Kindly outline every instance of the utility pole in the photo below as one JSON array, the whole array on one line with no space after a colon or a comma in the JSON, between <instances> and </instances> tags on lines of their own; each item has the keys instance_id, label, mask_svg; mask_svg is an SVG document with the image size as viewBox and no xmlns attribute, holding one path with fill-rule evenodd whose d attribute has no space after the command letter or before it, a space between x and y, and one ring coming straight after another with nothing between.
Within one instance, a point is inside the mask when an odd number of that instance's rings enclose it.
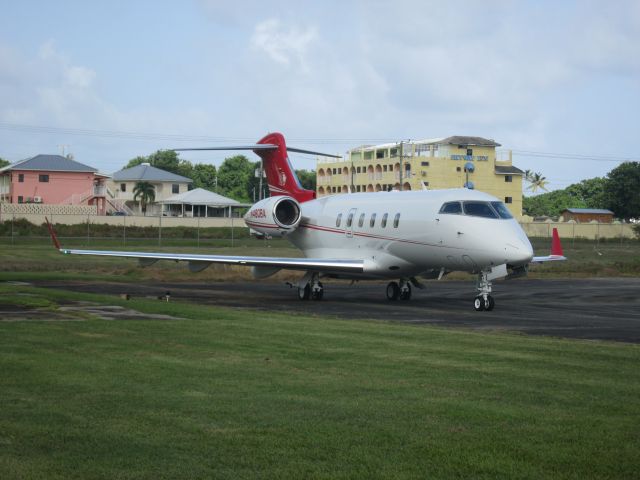
<instances>
[{"instance_id":1,"label":"utility pole","mask_svg":"<svg viewBox=\"0 0 640 480\"><path fill-rule=\"evenodd\" d=\"M263 175L264 177L263 168L263 162L262 157L260 161L259 174L259 201L262 200L263 192Z\"/></svg>"},{"instance_id":2,"label":"utility pole","mask_svg":"<svg viewBox=\"0 0 640 480\"><path fill-rule=\"evenodd\" d=\"M400 186L399 190L402 191L403 171L403 141L401 141L400 144L399 149L400 163L399 178L399 182Z\"/></svg>"}]
</instances>

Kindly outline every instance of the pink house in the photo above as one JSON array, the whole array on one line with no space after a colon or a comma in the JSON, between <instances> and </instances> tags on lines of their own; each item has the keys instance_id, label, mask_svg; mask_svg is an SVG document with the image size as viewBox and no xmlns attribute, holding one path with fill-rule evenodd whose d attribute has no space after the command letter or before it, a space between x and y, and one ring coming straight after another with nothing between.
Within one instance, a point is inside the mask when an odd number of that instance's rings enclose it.
<instances>
[{"instance_id":1,"label":"pink house","mask_svg":"<svg viewBox=\"0 0 640 480\"><path fill-rule=\"evenodd\" d=\"M17 162L0 169L0 200L12 203L76 204L98 205L98 213L104 213L106 208L105 198L106 190L105 182L107 177L98 173L96 169L59 155L40 155Z\"/></svg>"}]
</instances>

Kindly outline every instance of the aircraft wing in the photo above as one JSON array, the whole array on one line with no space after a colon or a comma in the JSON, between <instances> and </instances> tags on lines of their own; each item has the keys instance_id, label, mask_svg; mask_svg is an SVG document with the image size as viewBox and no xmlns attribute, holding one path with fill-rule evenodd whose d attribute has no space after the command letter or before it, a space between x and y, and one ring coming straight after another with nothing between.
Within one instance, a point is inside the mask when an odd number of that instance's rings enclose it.
<instances>
[{"instance_id":1,"label":"aircraft wing","mask_svg":"<svg viewBox=\"0 0 640 480\"><path fill-rule=\"evenodd\" d=\"M563 250L561 244L557 228L553 228L551 250L550 255L546 256L534 256L531 261L531 263L542 263L552 261L563 261L568 259L563 255Z\"/></svg>"},{"instance_id":2,"label":"aircraft wing","mask_svg":"<svg viewBox=\"0 0 640 480\"><path fill-rule=\"evenodd\" d=\"M60 252L64 254L114 257L127 258L137 258L142 266L148 266L160 260L187 261L190 269L195 272L202 270L211 264L223 264L296 270L310 270L322 272L362 273L364 269L364 261L360 259L330 259L267 257L235 256L194 254L149 252L90 250L86 250L59 248Z\"/></svg>"},{"instance_id":3,"label":"aircraft wing","mask_svg":"<svg viewBox=\"0 0 640 480\"><path fill-rule=\"evenodd\" d=\"M62 254L99 256L129 258L137 258L142 266L148 266L160 260L187 261L191 271L196 272L203 270L212 264L223 264L258 267L273 269L282 269L306 271L310 270L322 272L359 273L364 272L364 259L329 259L270 257L233 256L151 252L93 250L73 249L62 248L50 222L45 218L54 245Z\"/></svg>"}]
</instances>

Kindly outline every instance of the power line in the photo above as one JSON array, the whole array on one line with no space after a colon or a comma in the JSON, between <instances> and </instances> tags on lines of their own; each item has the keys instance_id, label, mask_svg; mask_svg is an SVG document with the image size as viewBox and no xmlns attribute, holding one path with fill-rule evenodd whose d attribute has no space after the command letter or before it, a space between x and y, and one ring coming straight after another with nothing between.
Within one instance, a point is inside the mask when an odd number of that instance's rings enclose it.
<instances>
[{"instance_id":1,"label":"power line","mask_svg":"<svg viewBox=\"0 0 640 480\"><path fill-rule=\"evenodd\" d=\"M561 159L584 160L594 161L613 162L640 161L640 158L627 157L623 157L612 155L589 155L569 153L561 153L545 152L511 149L512 153L519 155L530 157L549 158Z\"/></svg>"}]
</instances>

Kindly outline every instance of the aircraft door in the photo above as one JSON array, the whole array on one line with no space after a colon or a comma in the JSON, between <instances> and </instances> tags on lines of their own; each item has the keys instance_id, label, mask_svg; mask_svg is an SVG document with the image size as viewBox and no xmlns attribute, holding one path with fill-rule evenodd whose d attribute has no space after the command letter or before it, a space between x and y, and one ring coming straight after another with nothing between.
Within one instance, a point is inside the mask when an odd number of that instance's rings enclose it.
<instances>
[{"instance_id":1,"label":"aircraft door","mask_svg":"<svg viewBox=\"0 0 640 480\"><path fill-rule=\"evenodd\" d=\"M345 231L346 237L351 238L353 237L353 227L355 220L357 209L358 208L353 208L349 210L346 221Z\"/></svg>"}]
</instances>

